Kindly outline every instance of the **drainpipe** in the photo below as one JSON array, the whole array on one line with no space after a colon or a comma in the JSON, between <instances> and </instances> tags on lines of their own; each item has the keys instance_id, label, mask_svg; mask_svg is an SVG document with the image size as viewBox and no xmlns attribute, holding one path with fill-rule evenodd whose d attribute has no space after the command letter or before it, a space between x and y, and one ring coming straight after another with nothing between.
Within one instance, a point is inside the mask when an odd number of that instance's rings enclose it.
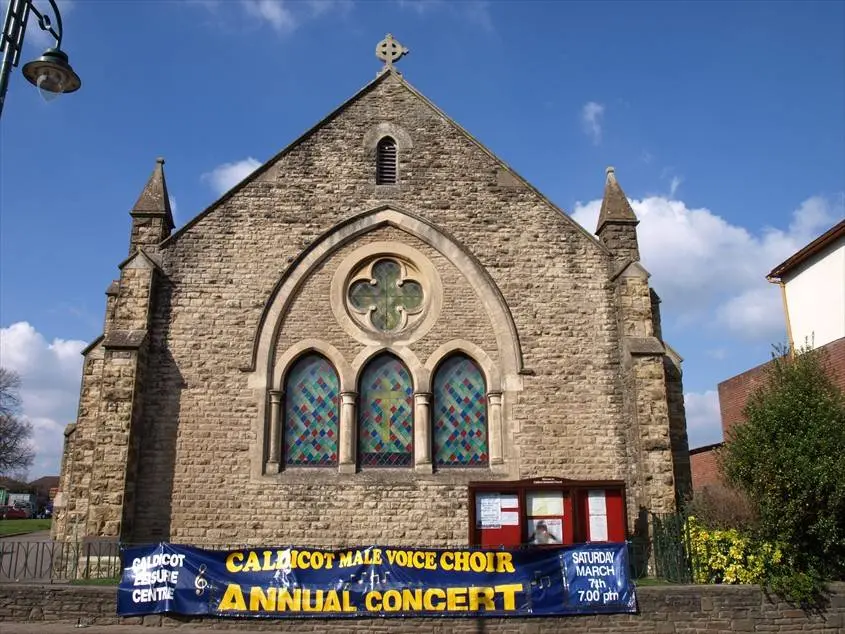
<instances>
[{"instance_id":1,"label":"drainpipe","mask_svg":"<svg viewBox=\"0 0 845 634\"><path fill-rule=\"evenodd\" d=\"M790 357L794 357L795 350L788 305L786 293L785 284L780 278L769 276L767 276L766 280L772 283L777 284L780 288L786 324L788 344L788 348Z\"/></svg>"}]
</instances>

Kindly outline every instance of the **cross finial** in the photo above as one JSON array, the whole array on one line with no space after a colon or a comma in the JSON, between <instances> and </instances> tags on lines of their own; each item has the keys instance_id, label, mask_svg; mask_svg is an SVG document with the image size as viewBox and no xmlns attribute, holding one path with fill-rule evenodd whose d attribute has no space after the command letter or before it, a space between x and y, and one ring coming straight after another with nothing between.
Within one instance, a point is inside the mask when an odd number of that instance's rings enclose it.
<instances>
[{"instance_id":1,"label":"cross finial","mask_svg":"<svg viewBox=\"0 0 845 634\"><path fill-rule=\"evenodd\" d=\"M393 68L393 64L406 54L409 53L409 49L403 46L388 33L385 38L377 44L376 51L376 57L384 61L385 65L380 73Z\"/></svg>"}]
</instances>

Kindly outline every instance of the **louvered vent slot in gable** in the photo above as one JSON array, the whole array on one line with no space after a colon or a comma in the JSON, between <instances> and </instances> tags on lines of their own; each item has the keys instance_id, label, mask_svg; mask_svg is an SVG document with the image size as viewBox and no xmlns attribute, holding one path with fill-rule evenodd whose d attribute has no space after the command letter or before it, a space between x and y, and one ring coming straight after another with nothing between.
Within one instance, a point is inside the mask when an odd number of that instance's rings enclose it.
<instances>
[{"instance_id":1,"label":"louvered vent slot in gable","mask_svg":"<svg viewBox=\"0 0 845 634\"><path fill-rule=\"evenodd\" d=\"M377 149L377 184L395 184L397 181L397 149L395 141L391 137L386 137L379 142Z\"/></svg>"}]
</instances>

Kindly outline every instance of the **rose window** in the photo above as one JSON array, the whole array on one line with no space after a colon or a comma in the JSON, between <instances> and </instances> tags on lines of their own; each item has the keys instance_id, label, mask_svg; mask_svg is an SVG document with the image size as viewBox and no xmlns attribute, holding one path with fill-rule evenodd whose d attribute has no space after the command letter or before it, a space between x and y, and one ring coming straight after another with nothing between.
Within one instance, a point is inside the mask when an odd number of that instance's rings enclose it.
<instances>
[{"instance_id":1,"label":"rose window","mask_svg":"<svg viewBox=\"0 0 845 634\"><path fill-rule=\"evenodd\" d=\"M410 319L422 312L425 298L418 271L409 263L392 259L378 259L366 266L353 276L348 292L348 303L353 314L368 327L383 332L393 332L401 330L407 326Z\"/></svg>"}]
</instances>

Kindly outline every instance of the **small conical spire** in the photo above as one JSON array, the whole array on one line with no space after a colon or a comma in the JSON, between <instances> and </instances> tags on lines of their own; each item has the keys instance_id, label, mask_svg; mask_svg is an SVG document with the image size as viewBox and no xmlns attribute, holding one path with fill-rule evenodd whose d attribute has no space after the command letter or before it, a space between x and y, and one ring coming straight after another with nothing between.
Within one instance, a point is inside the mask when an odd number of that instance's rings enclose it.
<instances>
[{"instance_id":1,"label":"small conical spire","mask_svg":"<svg viewBox=\"0 0 845 634\"><path fill-rule=\"evenodd\" d=\"M606 183L596 233L600 233L607 222L629 223L637 224L639 222L624 192L616 180L615 171L614 167L606 167Z\"/></svg>"},{"instance_id":2,"label":"small conical spire","mask_svg":"<svg viewBox=\"0 0 845 634\"><path fill-rule=\"evenodd\" d=\"M165 160L159 156L156 160L156 165L153 172L132 209L131 216L165 216L168 230L174 229L174 224L163 168Z\"/></svg>"}]
</instances>

